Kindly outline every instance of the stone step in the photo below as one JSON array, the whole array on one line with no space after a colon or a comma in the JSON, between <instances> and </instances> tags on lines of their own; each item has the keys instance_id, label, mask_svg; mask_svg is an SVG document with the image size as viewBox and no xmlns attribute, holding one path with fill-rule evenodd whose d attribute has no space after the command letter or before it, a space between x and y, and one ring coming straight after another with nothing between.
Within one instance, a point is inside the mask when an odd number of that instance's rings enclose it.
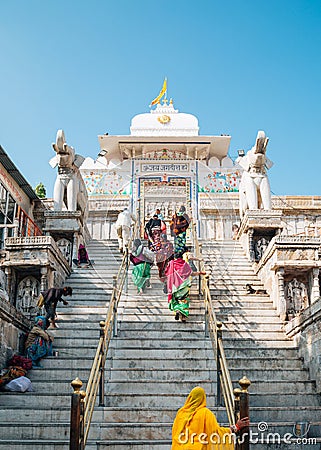
<instances>
[{"instance_id":1,"label":"stone step","mask_svg":"<svg viewBox=\"0 0 321 450\"><path fill-rule=\"evenodd\" d=\"M246 357L251 358L255 357L260 358L260 357L264 358L275 359L284 359L290 357L294 358L298 357L296 348L283 348L285 347L265 348L261 347L259 348L251 347L247 348L245 347L241 348L233 347L228 347L226 344L224 347L226 358Z\"/></svg>"},{"instance_id":2,"label":"stone step","mask_svg":"<svg viewBox=\"0 0 321 450\"><path fill-rule=\"evenodd\" d=\"M223 325L222 330L225 336L230 332L235 332L240 333L240 336L243 337L251 335L253 337L259 333L264 333L268 336L276 335L278 333L285 337L283 329L283 324L271 322L271 319L268 318L266 322L262 320L259 322L247 321L246 317L240 316L237 322L235 318L231 318L227 316L223 316L225 317L221 317Z\"/></svg>"},{"instance_id":3,"label":"stone step","mask_svg":"<svg viewBox=\"0 0 321 450\"><path fill-rule=\"evenodd\" d=\"M107 308L100 308L98 307L93 309L89 308L87 312L77 308L74 311L70 310L57 310L58 318L58 324L67 323L69 327L69 322L80 323L84 323L88 321L93 322L97 321L98 323L106 316ZM101 309L101 313L99 312Z\"/></svg>"},{"instance_id":4,"label":"stone step","mask_svg":"<svg viewBox=\"0 0 321 450\"><path fill-rule=\"evenodd\" d=\"M40 363L44 366L41 370L35 369L28 372L28 376L33 383L43 381L44 379L50 382L64 382L69 385L71 381L77 377L81 380L88 380L93 360L88 363L86 368L79 367L79 361L73 368L65 367L58 368L56 367L50 367L42 363ZM106 376L110 377L109 376L110 372L106 367Z\"/></svg>"},{"instance_id":5,"label":"stone step","mask_svg":"<svg viewBox=\"0 0 321 450\"><path fill-rule=\"evenodd\" d=\"M93 416L93 423L98 423L104 421L109 423L120 422L139 422L146 423L162 421L172 422L176 416L177 408L171 407L165 407L161 408L157 406L146 408L147 407L137 408L135 406L123 407L116 407L100 407L95 409ZM286 422L294 424L297 421L305 421L316 422L321 415L321 406L280 406L276 407L251 407L251 421L253 433L259 422L266 422L268 426L273 423L280 422ZM23 411L17 408L0 409L0 423L4 424L12 422L16 424L47 422L67 422L70 418L70 408L63 408L58 410L48 409L26 409ZM211 408L215 414L217 419L220 424L227 423L225 407L215 407Z\"/></svg>"},{"instance_id":6,"label":"stone step","mask_svg":"<svg viewBox=\"0 0 321 450\"><path fill-rule=\"evenodd\" d=\"M72 306L64 306L63 309L58 307L57 309L57 313L59 314L60 319L62 319L62 317L70 316L71 315L79 317L91 315L91 316L95 315L97 316L98 314L102 315L106 314L106 305L107 301L105 301L105 305L89 306L85 303L77 305L74 305L70 302L69 304Z\"/></svg>"},{"instance_id":7,"label":"stone step","mask_svg":"<svg viewBox=\"0 0 321 450\"><path fill-rule=\"evenodd\" d=\"M88 330L92 331L92 336L97 330L101 329L99 325L100 321L105 319L106 313L98 315L96 314L92 314L82 317L69 315L65 315L58 313L58 318L57 323L59 327L58 329L49 328L48 331L55 336L55 333L68 332L68 330L73 330L82 328L84 331Z\"/></svg>"},{"instance_id":8,"label":"stone step","mask_svg":"<svg viewBox=\"0 0 321 450\"><path fill-rule=\"evenodd\" d=\"M195 386L191 385L191 388L186 390L182 395L179 394L175 395L166 393L160 393L158 388L157 394L146 394L147 390L146 389L144 394L131 394L121 395L118 393L106 395L105 404L107 406L130 406L134 404L137 407L158 406L160 407L177 405L177 409L183 405L189 392ZM283 392L281 397L279 392L259 393L259 394L251 392L251 406L264 406L276 407L276 405L285 406L320 406L319 401L315 394L307 393L301 396L294 393ZM214 406L214 399L207 393L207 404L210 408Z\"/></svg>"},{"instance_id":9,"label":"stone step","mask_svg":"<svg viewBox=\"0 0 321 450\"><path fill-rule=\"evenodd\" d=\"M93 362L94 351L91 351L92 355L82 354L79 357L79 353L76 352L72 355L64 355L64 352L61 350L59 350L59 357L47 357L42 359L41 364L46 369L57 370L64 369L68 370L69 369L91 369ZM37 369L33 369L28 373L32 374L38 371L41 375L42 370Z\"/></svg>"},{"instance_id":10,"label":"stone step","mask_svg":"<svg viewBox=\"0 0 321 450\"><path fill-rule=\"evenodd\" d=\"M97 322L97 327L92 324L86 328L83 328L80 323L76 324L72 329L72 336L70 333L70 327L63 322L58 324L61 325L59 329L49 329L49 331L56 339L80 338L85 339L87 338L92 339L96 339L99 334L99 322ZM160 331L155 330L145 331L143 330L139 332L139 338L148 338L152 340L157 339L187 339L193 338L203 340L204 338L204 330L196 330L192 331L187 328L180 327L180 329ZM118 337L122 339L135 339L137 336L137 332L123 330L119 330Z\"/></svg>"},{"instance_id":11,"label":"stone step","mask_svg":"<svg viewBox=\"0 0 321 450\"><path fill-rule=\"evenodd\" d=\"M180 331L183 329L187 329L191 331L200 331L205 329L205 325L203 320L198 321L194 320L184 324L180 321L171 320L172 322L167 321L145 322L139 322L131 320L121 320L119 323L119 328L120 332L127 330L128 331L147 331L151 330L158 331Z\"/></svg>"},{"instance_id":12,"label":"stone step","mask_svg":"<svg viewBox=\"0 0 321 450\"><path fill-rule=\"evenodd\" d=\"M174 385L170 384L165 380L150 380L146 379L142 380L131 380L130 383L126 380L114 380L108 384L106 395L111 393L132 394L138 394L144 392L158 392L158 396L161 393L177 393L187 391L190 386L195 387L195 381L188 378L182 381L178 379ZM310 395L314 395L315 391L314 390L315 386L314 382L307 380L298 381L286 380L271 381L253 380L251 387L251 396L256 394L259 395L262 393L272 395L276 394L280 395L280 400L284 393L301 396ZM202 386L206 391L215 393L216 380L208 379L201 382ZM232 380L233 385L238 385L239 375L236 380ZM64 390L64 383L59 384L60 388ZM40 381L38 386L41 386ZM63 390L59 392L64 392Z\"/></svg>"},{"instance_id":13,"label":"stone step","mask_svg":"<svg viewBox=\"0 0 321 450\"><path fill-rule=\"evenodd\" d=\"M134 313L123 311L119 317L120 322L127 321L136 321L139 323L145 322L146 323L159 322L160 316L152 313L146 314L138 312ZM198 322L204 319L204 314L196 312L190 310L190 314L188 318L187 317L187 322L182 325L188 326L188 324L194 322ZM174 318L176 313L168 311L167 315L164 313L161 317L162 322L164 323L166 322L170 324L176 322Z\"/></svg>"},{"instance_id":14,"label":"stone step","mask_svg":"<svg viewBox=\"0 0 321 450\"><path fill-rule=\"evenodd\" d=\"M276 309L273 307L271 302L261 302L236 300L235 301L229 300L224 300L212 298L212 303L214 310L217 315L222 314L230 314L231 316L236 315L255 317L265 316L268 317L277 317L280 322L280 318L276 314Z\"/></svg>"},{"instance_id":15,"label":"stone step","mask_svg":"<svg viewBox=\"0 0 321 450\"><path fill-rule=\"evenodd\" d=\"M168 370L177 369L178 365L178 359L170 356L165 359L161 358L163 357L156 358L152 355L151 357L147 358L142 357L140 358L133 358L130 356L119 357L118 354L114 357L109 359L107 362L108 367L112 366L112 369L116 369L127 370L127 368L136 368L144 370L156 370L154 369L161 370L165 369ZM187 359L183 359L179 360L179 368L188 371L192 371L196 367L200 368L203 370L207 369L214 370L215 368L214 353L213 357L202 360L202 366L200 367L200 362L199 358L195 357L190 357Z\"/></svg>"},{"instance_id":16,"label":"stone step","mask_svg":"<svg viewBox=\"0 0 321 450\"><path fill-rule=\"evenodd\" d=\"M119 349L135 349L139 348L148 349L179 349L182 342L181 338L173 339L175 338L162 339L161 337L153 339L149 337L143 338L135 338L133 335L132 339L124 338L113 339L108 347L116 351ZM96 346L97 348L99 338L98 333L97 336L87 337L84 339L80 337L69 337L64 338L62 337L55 339L54 344L55 349L70 347L75 348L79 348L84 344L88 347ZM189 338L188 343L188 348L204 348L211 349L212 345L211 341L197 338Z\"/></svg>"},{"instance_id":17,"label":"stone step","mask_svg":"<svg viewBox=\"0 0 321 450\"><path fill-rule=\"evenodd\" d=\"M97 338L97 343L92 343L92 345L86 344L77 345L73 346L67 346L69 347L59 345L59 341L53 344L53 351L59 351L59 357L55 359L56 363L58 359L76 358L81 359L85 357L91 358L93 359L97 348L98 340ZM48 358L43 359L48 361Z\"/></svg>"},{"instance_id":18,"label":"stone step","mask_svg":"<svg viewBox=\"0 0 321 450\"><path fill-rule=\"evenodd\" d=\"M184 405L187 396L190 391L196 384L192 384L182 393L158 393L158 392L150 394L146 389L144 393L135 394L126 394L119 395L119 393L108 393L105 397L105 406L110 407L132 407L133 404L137 408L155 407L162 408L175 408L177 410ZM215 402L214 395L207 394L207 407L214 407Z\"/></svg>"},{"instance_id":19,"label":"stone step","mask_svg":"<svg viewBox=\"0 0 321 450\"><path fill-rule=\"evenodd\" d=\"M106 395L108 397L113 394L117 394L122 397L128 395L139 395L148 392L155 393L156 397L170 394L174 395L174 394L178 395L182 392L189 392L195 385L195 380L187 376L184 380L176 379L175 383L170 382L169 384L167 380L143 379L145 380L113 380L107 384ZM206 391L210 395L216 393L216 383L211 378L199 380Z\"/></svg>"},{"instance_id":20,"label":"stone step","mask_svg":"<svg viewBox=\"0 0 321 450\"><path fill-rule=\"evenodd\" d=\"M14 407L22 409L28 409L47 408L49 409L53 407L57 408L59 404L59 408L70 408L71 402L71 393L74 391L70 385L69 393L62 393L52 392L48 391L48 385L44 392L26 392L22 394L18 394L11 392L1 392L1 408L5 408L9 404L10 408Z\"/></svg>"},{"instance_id":21,"label":"stone step","mask_svg":"<svg viewBox=\"0 0 321 450\"><path fill-rule=\"evenodd\" d=\"M169 368L155 370L151 369L140 369L129 367L125 370L112 368L110 381L119 380L128 380L126 381L145 379L170 381L178 378L182 380L187 372L183 369ZM260 381L273 381L277 383L279 381L309 381L309 377L308 372L302 372L301 368L287 370L289 369L275 369L271 372L264 369L246 369L246 375L251 381L253 383ZM215 370L198 368L199 369L189 369L188 374L189 379L195 379L195 381L202 379L213 379L217 376ZM235 380L240 379L244 374L244 370L240 370L239 368L232 368L229 366L230 376Z\"/></svg>"},{"instance_id":22,"label":"stone step","mask_svg":"<svg viewBox=\"0 0 321 450\"><path fill-rule=\"evenodd\" d=\"M40 440L28 439L23 438L22 440L10 439L8 440L4 439L0 439L0 450L23 450L27 449L34 450L65 450L69 448L69 438L64 440L41 438ZM92 442L88 440L86 446L86 450L97 450L97 446L96 441L92 441ZM121 446L120 448L117 444L116 449L120 450Z\"/></svg>"},{"instance_id":23,"label":"stone step","mask_svg":"<svg viewBox=\"0 0 321 450\"><path fill-rule=\"evenodd\" d=\"M278 326L273 327L275 331L269 331L268 327L263 325L261 326L258 325L257 329L248 327L246 330L246 324L241 324L237 325L227 324L226 327L223 321L223 332L224 338L234 338L239 337L240 340L253 338L258 341L263 341L267 339L282 340L286 340L285 335L282 329L278 330Z\"/></svg>"},{"instance_id":24,"label":"stone step","mask_svg":"<svg viewBox=\"0 0 321 450\"><path fill-rule=\"evenodd\" d=\"M239 357L231 357L227 356L227 364L230 371L237 370L242 370L244 373L244 369L249 370L263 370L268 372L266 373L271 373L271 371L285 370L290 371L294 370L298 370L302 371L302 361L296 358L280 358L260 357L248 357L244 356L243 358Z\"/></svg>"},{"instance_id":25,"label":"stone step","mask_svg":"<svg viewBox=\"0 0 321 450\"><path fill-rule=\"evenodd\" d=\"M181 348L153 348L151 353L147 347L146 349L140 348L131 348L126 350L121 348L115 349L111 349L110 355L118 358L122 358L127 357L130 353L130 357L134 359L139 358L146 358L150 357L152 352L153 358L176 358L179 360L192 357L193 358L199 358L200 362L204 359L213 357L213 350L210 348L206 349L202 348L190 347L188 343Z\"/></svg>"}]
</instances>

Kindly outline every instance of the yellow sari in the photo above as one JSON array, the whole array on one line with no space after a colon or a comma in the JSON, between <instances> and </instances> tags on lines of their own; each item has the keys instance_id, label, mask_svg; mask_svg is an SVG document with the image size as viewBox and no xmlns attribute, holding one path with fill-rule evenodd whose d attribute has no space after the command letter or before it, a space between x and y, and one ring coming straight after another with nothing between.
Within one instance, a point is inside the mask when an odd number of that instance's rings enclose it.
<instances>
[{"instance_id":1,"label":"yellow sari","mask_svg":"<svg viewBox=\"0 0 321 450\"><path fill-rule=\"evenodd\" d=\"M172 450L234 450L234 444L233 436L229 428L219 426L215 416L206 406L206 395L204 389L200 387L195 387L190 393L183 407L177 413L172 430Z\"/></svg>"}]
</instances>

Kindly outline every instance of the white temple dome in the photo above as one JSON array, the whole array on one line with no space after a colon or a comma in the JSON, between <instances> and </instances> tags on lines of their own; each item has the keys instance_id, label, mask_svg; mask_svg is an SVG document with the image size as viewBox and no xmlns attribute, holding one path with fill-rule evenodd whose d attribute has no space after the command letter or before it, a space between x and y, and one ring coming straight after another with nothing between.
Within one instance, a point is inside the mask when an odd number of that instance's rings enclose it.
<instances>
[{"instance_id":1,"label":"white temple dome","mask_svg":"<svg viewBox=\"0 0 321 450\"><path fill-rule=\"evenodd\" d=\"M169 104L157 104L156 109L150 111L150 113L139 114L133 117L130 128L131 136L198 136L199 132L198 119L191 114L181 113L174 109L172 102Z\"/></svg>"}]
</instances>

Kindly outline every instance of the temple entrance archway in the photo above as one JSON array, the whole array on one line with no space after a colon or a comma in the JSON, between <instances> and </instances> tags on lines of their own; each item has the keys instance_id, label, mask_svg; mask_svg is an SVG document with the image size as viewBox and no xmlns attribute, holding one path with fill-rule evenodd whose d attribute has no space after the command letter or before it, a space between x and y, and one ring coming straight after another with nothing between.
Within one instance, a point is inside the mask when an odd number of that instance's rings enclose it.
<instances>
[{"instance_id":1,"label":"temple entrance archway","mask_svg":"<svg viewBox=\"0 0 321 450\"><path fill-rule=\"evenodd\" d=\"M189 177L168 177L166 180L161 177L143 177L139 179L138 196L139 200L139 207L140 223L144 226L146 222L150 219L157 209L159 208L165 220L165 222L169 231L169 223L172 216L179 208L183 204L188 212L190 215L191 201L192 196L191 181ZM140 234L144 234L142 229Z\"/></svg>"}]
</instances>

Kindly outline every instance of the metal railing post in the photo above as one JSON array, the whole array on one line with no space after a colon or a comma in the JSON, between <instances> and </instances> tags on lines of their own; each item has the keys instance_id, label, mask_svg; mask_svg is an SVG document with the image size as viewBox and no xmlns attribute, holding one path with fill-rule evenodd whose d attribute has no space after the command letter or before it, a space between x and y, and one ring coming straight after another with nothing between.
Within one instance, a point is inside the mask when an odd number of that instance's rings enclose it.
<instances>
[{"instance_id":1,"label":"metal railing post","mask_svg":"<svg viewBox=\"0 0 321 450\"><path fill-rule=\"evenodd\" d=\"M217 322L217 341L216 345L217 349L216 355L217 375L217 405L219 406L223 406L222 401L221 378L222 374L221 359L220 351L220 347L218 344L218 340L223 338L222 337L222 324L221 322Z\"/></svg>"},{"instance_id":2,"label":"metal railing post","mask_svg":"<svg viewBox=\"0 0 321 450\"><path fill-rule=\"evenodd\" d=\"M251 383L249 379L244 375L239 381L239 385L241 386L240 399L240 419L245 417L249 417L249 395L248 388ZM240 432L240 441L239 445L238 450L249 450L250 444L249 427L244 427Z\"/></svg>"},{"instance_id":3,"label":"metal railing post","mask_svg":"<svg viewBox=\"0 0 321 450\"><path fill-rule=\"evenodd\" d=\"M239 388L235 388L233 391L235 399L234 402L234 418L236 424L240 417L240 397L241 389ZM236 439L235 444L235 450L239 450L239 443Z\"/></svg>"},{"instance_id":4,"label":"metal railing post","mask_svg":"<svg viewBox=\"0 0 321 450\"><path fill-rule=\"evenodd\" d=\"M117 277L115 274L113 277L113 291L112 298L114 299L113 312L113 335L115 338L118 334L117 314L117 302L115 298L116 298L117 294Z\"/></svg>"},{"instance_id":5,"label":"metal railing post","mask_svg":"<svg viewBox=\"0 0 321 450\"><path fill-rule=\"evenodd\" d=\"M208 338L209 336L209 317L208 302L206 302L205 307L205 323L204 332L205 338Z\"/></svg>"},{"instance_id":6,"label":"metal railing post","mask_svg":"<svg viewBox=\"0 0 321 450\"><path fill-rule=\"evenodd\" d=\"M128 244L125 249L126 265L126 269L125 267L126 272L125 285L125 293L128 294L128 279L129 261L129 251Z\"/></svg>"},{"instance_id":7,"label":"metal railing post","mask_svg":"<svg viewBox=\"0 0 321 450\"><path fill-rule=\"evenodd\" d=\"M69 450L84 450L84 402L85 392L80 390L83 384L81 380L77 377L76 379L71 382L71 386L73 387L74 391L71 397L71 406L70 429L70 441Z\"/></svg>"},{"instance_id":8,"label":"metal railing post","mask_svg":"<svg viewBox=\"0 0 321 450\"><path fill-rule=\"evenodd\" d=\"M104 340L103 341L100 350L100 365L99 369L100 373L99 386L99 406L105 406L105 370L104 371L105 365L105 350L106 346L105 339L105 325L106 325L104 321L99 322L100 328L100 338Z\"/></svg>"},{"instance_id":9,"label":"metal railing post","mask_svg":"<svg viewBox=\"0 0 321 450\"><path fill-rule=\"evenodd\" d=\"M202 277L200 274L198 277L198 282L199 286L198 287L198 292L200 296L202 292ZM202 245L200 242L199 247L199 256L197 257L201 258L202 250ZM198 268L200 272L201 270L201 261L198 261Z\"/></svg>"}]
</instances>

